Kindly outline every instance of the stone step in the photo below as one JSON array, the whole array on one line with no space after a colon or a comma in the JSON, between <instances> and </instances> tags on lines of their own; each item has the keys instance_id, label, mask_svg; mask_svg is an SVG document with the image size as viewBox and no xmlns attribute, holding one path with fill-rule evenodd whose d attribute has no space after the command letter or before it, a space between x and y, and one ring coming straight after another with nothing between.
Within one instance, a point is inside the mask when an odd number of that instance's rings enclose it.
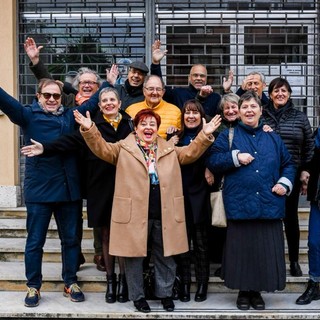
<instances>
[{"instance_id":1,"label":"stone step","mask_svg":"<svg viewBox=\"0 0 320 320\"><path fill-rule=\"evenodd\" d=\"M27 234L26 229L26 223L25 219L9 218L0 218L0 237L11 238L25 238ZM301 240L306 240L308 236L308 220L304 219L300 219L299 223L300 225L300 236ZM55 221L56 220L52 219L49 225L47 236L47 238L58 238L57 226ZM88 221L84 220L83 227L83 238L88 239L93 238L93 233L92 228L87 228L87 222Z\"/></svg>"},{"instance_id":2,"label":"stone step","mask_svg":"<svg viewBox=\"0 0 320 320\"><path fill-rule=\"evenodd\" d=\"M3 218L26 218L26 207L22 206L24 207L8 208L0 207L0 219ZM87 217L87 213L85 205L83 208L83 218L86 219Z\"/></svg>"},{"instance_id":3,"label":"stone step","mask_svg":"<svg viewBox=\"0 0 320 320\"><path fill-rule=\"evenodd\" d=\"M104 299L104 293L85 292L85 301L81 303L73 303L63 296L61 292L47 292L42 289L40 303L38 307L34 308L27 308L22 304L26 293L18 292L0 292L0 318L11 319L33 319L37 318L48 319L58 318L61 319L121 319L183 319L187 320L198 319L232 319L241 320L268 319L272 320L277 319L319 319L320 302L316 301L307 306L301 306L294 304L299 294L295 293L267 293L263 295L266 305L266 310L260 311L251 309L247 311L241 311L237 309L235 303L237 296L237 292L219 293L209 293L206 301L199 303L193 301L193 293L191 297L192 301L186 303L175 301L175 312L165 312L159 300L155 300L149 301L152 312L148 314L144 314L136 311L132 302L122 303L107 304Z\"/></svg>"},{"instance_id":4,"label":"stone step","mask_svg":"<svg viewBox=\"0 0 320 320\"><path fill-rule=\"evenodd\" d=\"M26 216L26 207L8 208L0 207L0 219L3 218L25 218ZM299 219L306 220L308 220L309 216L310 209L308 205L309 205L309 203L304 201L303 206L304 207L299 207L298 211L299 213ZM83 207L83 218L85 219L87 218L87 214L86 207Z\"/></svg>"},{"instance_id":5,"label":"stone step","mask_svg":"<svg viewBox=\"0 0 320 320\"><path fill-rule=\"evenodd\" d=\"M26 222L25 218L18 218L20 219L14 218L0 218L0 237L9 238L25 238L27 234L26 227ZM58 238L57 226L55 221L53 218L50 222L47 235L47 238ZM93 239L93 229L86 227L87 222L85 219L83 226L83 238L88 239Z\"/></svg>"},{"instance_id":6,"label":"stone step","mask_svg":"<svg viewBox=\"0 0 320 320\"><path fill-rule=\"evenodd\" d=\"M2 237L0 240L0 261L23 261L24 257L25 244L26 240L25 238L6 238ZM48 238L45 243L44 250L43 261L52 262L57 262L61 261L61 257L60 240L56 239ZM82 239L82 251L87 261L92 261L94 252L92 239ZM307 240L300 240L300 249L299 253L300 255L299 259L301 263L308 263L308 255ZM286 256L287 254L287 248L286 250Z\"/></svg>"},{"instance_id":7,"label":"stone step","mask_svg":"<svg viewBox=\"0 0 320 320\"><path fill-rule=\"evenodd\" d=\"M1 290L12 291L26 291L26 282L24 264L23 262L1 262L0 267L0 286ZM77 274L79 285L87 292L105 292L106 288L106 276L105 272L98 271L93 263L88 262L81 266ZM45 291L62 291L64 286L61 276L61 263L53 262L44 262L42 267L43 283L42 289ZM285 290L282 292L296 292L298 293L304 290L305 284L308 280L308 268L307 264L300 264L304 275L301 277L291 277L287 271L287 282ZM219 265L211 264L211 269L210 274L208 291L213 293L222 292L230 292L230 290L224 286L223 281L219 278L214 276L214 272ZM191 292L196 292L196 287L195 279L193 271L192 280ZM117 266L116 268L116 273L118 273Z\"/></svg>"}]
</instances>

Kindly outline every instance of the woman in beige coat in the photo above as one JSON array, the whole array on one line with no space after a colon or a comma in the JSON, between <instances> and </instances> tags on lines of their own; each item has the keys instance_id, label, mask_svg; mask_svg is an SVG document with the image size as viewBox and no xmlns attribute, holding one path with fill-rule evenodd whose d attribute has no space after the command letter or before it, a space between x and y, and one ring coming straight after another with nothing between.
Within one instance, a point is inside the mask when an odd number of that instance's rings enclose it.
<instances>
[{"instance_id":1,"label":"woman in beige coat","mask_svg":"<svg viewBox=\"0 0 320 320\"><path fill-rule=\"evenodd\" d=\"M203 129L192 143L185 147L175 147L173 142L166 141L157 135L161 120L159 116L149 109L144 109L137 113L134 119L135 132L131 134L125 139L115 143L109 143L104 140L91 119L89 113L85 117L75 111L75 119L81 126L80 131L89 147L97 156L106 161L115 165L117 169L111 222L110 241L110 255L125 257L125 264L130 298L138 310L144 312L150 312L150 308L144 296L143 283L143 260L147 253L147 244L151 245L155 269L155 295L161 299L163 307L166 311L174 311L174 304L171 298L176 266L172 256L188 251L188 245L186 229L180 165L191 163L201 156L214 140L212 134L218 127L221 121L220 116L216 116L208 123L204 122Z\"/></svg>"}]
</instances>

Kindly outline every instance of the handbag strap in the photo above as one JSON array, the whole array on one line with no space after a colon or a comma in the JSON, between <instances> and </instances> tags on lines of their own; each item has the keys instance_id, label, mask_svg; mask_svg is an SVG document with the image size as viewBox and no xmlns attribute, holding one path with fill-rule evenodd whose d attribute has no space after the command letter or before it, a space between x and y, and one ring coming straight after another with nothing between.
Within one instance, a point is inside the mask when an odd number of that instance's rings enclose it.
<instances>
[{"instance_id":1,"label":"handbag strap","mask_svg":"<svg viewBox=\"0 0 320 320\"><path fill-rule=\"evenodd\" d=\"M232 128L229 128L228 138L229 144L229 150L231 150L234 134L234 127L230 127ZM224 175L221 180L220 187L219 189L221 190L223 189L224 179Z\"/></svg>"},{"instance_id":2,"label":"handbag strap","mask_svg":"<svg viewBox=\"0 0 320 320\"><path fill-rule=\"evenodd\" d=\"M231 127L229 130L228 138L229 142L229 150L231 150L232 142L233 142L234 132L234 127Z\"/></svg>"}]
</instances>

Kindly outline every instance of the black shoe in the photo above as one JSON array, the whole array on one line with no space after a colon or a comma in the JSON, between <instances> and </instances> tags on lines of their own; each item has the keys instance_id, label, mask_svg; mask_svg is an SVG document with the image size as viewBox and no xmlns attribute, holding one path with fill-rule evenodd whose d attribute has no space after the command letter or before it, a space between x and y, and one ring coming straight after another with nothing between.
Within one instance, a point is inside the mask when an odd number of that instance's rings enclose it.
<instances>
[{"instance_id":1,"label":"black shoe","mask_svg":"<svg viewBox=\"0 0 320 320\"><path fill-rule=\"evenodd\" d=\"M139 300L135 301L134 300L134 305L138 311L145 313L147 313L151 312L151 310L148 303L145 298L140 298Z\"/></svg>"},{"instance_id":2,"label":"black shoe","mask_svg":"<svg viewBox=\"0 0 320 320\"><path fill-rule=\"evenodd\" d=\"M302 276L302 272L300 266L298 262L291 262L290 265L290 272L291 276L297 277L301 277Z\"/></svg>"},{"instance_id":3,"label":"black shoe","mask_svg":"<svg viewBox=\"0 0 320 320\"><path fill-rule=\"evenodd\" d=\"M117 301L121 303L124 303L128 301L128 288L126 280L125 274L119 274L118 279L117 297Z\"/></svg>"},{"instance_id":4,"label":"black shoe","mask_svg":"<svg viewBox=\"0 0 320 320\"><path fill-rule=\"evenodd\" d=\"M318 300L320 299L320 295L319 284L320 283L310 280L309 279L308 284L306 291L296 300L296 304L300 305L304 305L309 304L314 300Z\"/></svg>"},{"instance_id":5,"label":"black shoe","mask_svg":"<svg viewBox=\"0 0 320 320\"><path fill-rule=\"evenodd\" d=\"M172 298L170 297L165 298L161 299L161 304L162 302L163 307L166 311L170 312L174 311L175 306Z\"/></svg>"},{"instance_id":6,"label":"black shoe","mask_svg":"<svg viewBox=\"0 0 320 320\"><path fill-rule=\"evenodd\" d=\"M107 288L105 296L105 301L108 303L112 303L116 302L116 289L117 287L116 274L111 274L113 275L107 275Z\"/></svg>"},{"instance_id":7,"label":"black shoe","mask_svg":"<svg viewBox=\"0 0 320 320\"><path fill-rule=\"evenodd\" d=\"M97 270L104 272L106 272L105 262L104 261L104 257L101 255L94 255L93 261L96 266Z\"/></svg>"},{"instance_id":8,"label":"black shoe","mask_svg":"<svg viewBox=\"0 0 320 320\"><path fill-rule=\"evenodd\" d=\"M181 281L181 279L179 275L177 273L176 275L172 291L172 299L174 300L178 300L180 295Z\"/></svg>"},{"instance_id":9,"label":"black shoe","mask_svg":"<svg viewBox=\"0 0 320 320\"><path fill-rule=\"evenodd\" d=\"M265 303L260 293L261 292L251 291L250 292L250 303L253 308L257 310L264 310L265 308Z\"/></svg>"},{"instance_id":10,"label":"black shoe","mask_svg":"<svg viewBox=\"0 0 320 320\"><path fill-rule=\"evenodd\" d=\"M220 267L216 269L214 273L215 278L216 277L220 277L221 275L221 267Z\"/></svg>"},{"instance_id":11,"label":"black shoe","mask_svg":"<svg viewBox=\"0 0 320 320\"><path fill-rule=\"evenodd\" d=\"M204 284L198 284L198 288L195 295L195 301L197 302L201 302L206 300L207 298L207 294L208 284L206 283Z\"/></svg>"},{"instance_id":12,"label":"black shoe","mask_svg":"<svg viewBox=\"0 0 320 320\"><path fill-rule=\"evenodd\" d=\"M182 283L180 289L180 291L179 298L181 302L186 302L190 301L190 283Z\"/></svg>"},{"instance_id":13,"label":"black shoe","mask_svg":"<svg viewBox=\"0 0 320 320\"><path fill-rule=\"evenodd\" d=\"M250 306L250 292L248 291L239 291L238 297L236 303L238 309L243 310L249 310Z\"/></svg>"}]
</instances>

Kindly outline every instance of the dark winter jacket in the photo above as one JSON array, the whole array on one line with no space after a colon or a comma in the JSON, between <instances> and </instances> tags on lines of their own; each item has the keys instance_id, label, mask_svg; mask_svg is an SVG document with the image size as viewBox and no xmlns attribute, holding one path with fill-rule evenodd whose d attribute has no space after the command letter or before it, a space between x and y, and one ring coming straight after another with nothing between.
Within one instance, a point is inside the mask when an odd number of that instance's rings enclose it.
<instances>
[{"instance_id":1,"label":"dark winter jacket","mask_svg":"<svg viewBox=\"0 0 320 320\"><path fill-rule=\"evenodd\" d=\"M204 153L196 162L186 165L181 165L182 180L186 218L187 224L194 225L192 224L209 223L210 205L210 200L209 187L205 178L205 160L206 156ZM181 136L177 146L189 145L191 141L195 138L199 129L195 128L196 129L186 129L183 135ZM170 136L166 137L169 141Z\"/></svg>"},{"instance_id":2,"label":"dark winter jacket","mask_svg":"<svg viewBox=\"0 0 320 320\"><path fill-rule=\"evenodd\" d=\"M182 88L178 87L173 89L166 85L166 90L163 98L164 100L177 106L181 109L186 101L192 99L197 99L202 105L204 109L206 114L212 117L218 113L218 106L222 97L217 93L211 93L208 97L204 98L199 96L199 91L190 84L187 88ZM152 64L150 68L152 74L157 75L162 78L161 65Z\"/></svg>"},{"instance_id":3,"label":"dark winter jacket","mask_svg":"<svg viewBox=\"0 0 320 320\"><path fill-rule=\"evenodd\" d=\"M73 201L81 199L80 194L80 187L76 157L69 153L68 155L57 155L49 157L26 157L26 163L24 187L25 199L26 202L50 202ZM24 139L26 144L30 144L31 138L42 143L48 142L56 139L62 135L70 133L75 130L75 122L73 112L74 109L69 108L65 108L61 114L55 115L44 111L36 100L30 105L23 105L0 88L0 108L9 118L13 123L20 126L23 132ZM99 91L80 107L76 108L83 114L88 110L93 110L97 108Z\"/></svg>"},{"instance_id":4,"label":"dark winter jacket","mask_svg":"<svg viewBox=\"0 0 320 320\"><path fill-rule=\"evenodd\" d=\"M121 108L122 110L126 110L128 106L138 102L144 101L145 98L143 94L143 85L137 86L139 87L134 87L130 85L128 80L126 80L124 84L117 84L113 87L118 91L120 97L121 103ZM110 83L109 86L111 86Z\"/></svg>"},{"instance_id":5,"label":"dark winter jacket","mask_svg":"<svg viewBox=\"0 0 320 320\"><path fill-rule=\"evenodd\" d=\"M263 107L263 115L264 123L268 124L283 140L296 165L302 170L304 170L307 164L312 158L314 146L314 141L311 127L307 116L302 112L294 108L294 104L290 101L284 106L276 111L271 100L267 105Z\"/></svg>"},{"instance_id":6,"label":"dark winter jacket","mask_svg":"<svg viewBox=\"0 0 320 320\"><path fill-rule=\"evenodd\" d=\"M228 129L220 133L210 150L210 154L206 162L207 167L213 172L218 171L224 174L224 181L223 196L227 219L279 219L284 217L285 211L285 196L279 196L271 191L272 187L279 182L284 183L291 192L296 170L294 164L291 160L291 157L280 137L275 132L264 132L262 128L262 123L256 128L247 127L241 121L234 129L234 135L231 150L229 150L229 144L228 139L229 131ZM234 159L238 150L242 153L250 153L255 159L248 165L240 165L239 167Z\"/></svg>"},{"instance_id":7,"label":"dark winter jacket","mask_svg":"<svg viewBox=\"0 0 320 320\"><path fill-rule=\"evenodd\" d=\"M320 201L320 144L316 143L313 157L307 168L310 173L310 177L308 185L307 194L307 199L310 201ZM318 128L315 133L315 137L317 137L317 141L319 141L320 143L320 132L319 128Z\"/></svg>"},{"instance_id":8,"label":"dark winter jacket","mask_svg":"<svg viewBox=\"0 0 320 320\"><path fill-rule=\"evenodd\" d=\"M95 156L87 146L79 130L76 130L73 134L61 136L58 140L44 144L44 156L54 155L58 153L73 153L82 150L83 163L81 175L83 179L82 183L85 188L85 197L87 200L88 222L88 227L94 227L109 226L110 222L115 182L115 174L116 170L115 166L104 161ZM122 118L116 131L113 128L110 123L105 121L100 111L97 111L92 117L103 138L107 141L113 143L125 138L133 131L133 124L130 116L121 110ZM96 220L101 219L100 222Z\"/></svg>"}]
</instances>

